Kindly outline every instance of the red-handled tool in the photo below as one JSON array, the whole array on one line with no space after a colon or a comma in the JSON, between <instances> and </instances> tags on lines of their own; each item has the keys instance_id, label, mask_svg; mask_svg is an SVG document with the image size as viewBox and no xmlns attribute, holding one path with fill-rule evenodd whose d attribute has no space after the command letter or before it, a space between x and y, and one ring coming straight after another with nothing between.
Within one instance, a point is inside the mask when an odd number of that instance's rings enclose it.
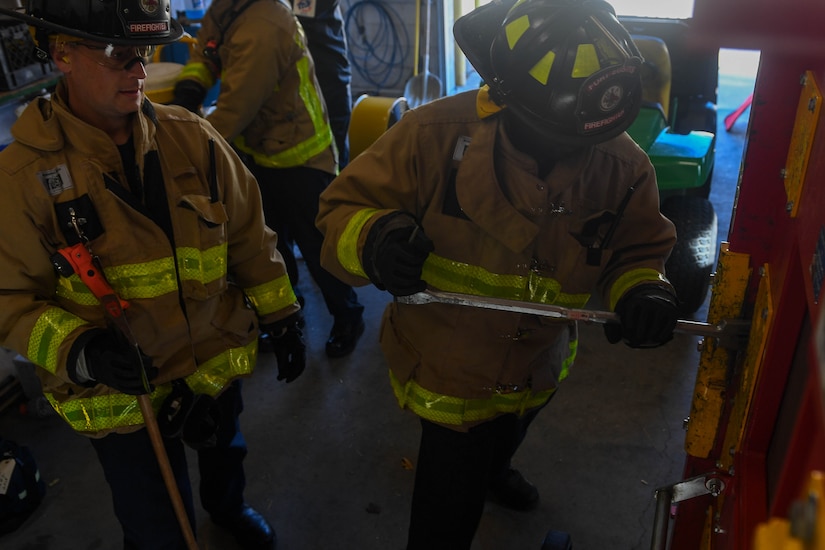
<instances>
[{"instance_id":1,"label":"red-handled tool","mask_svg":"<svg viewBox=\"0 0 825 550\"><path fill-rule=\"evenodd\" d=\"M166 452L155 415L148 394L150 387L143 364L143 357L136 339L123 312L130 305L127 301L120 299L105 277L99 261L91 251L81 226L85 221L78 217L73 209L69 209L70 222L81 242L69 247L59 250L52 257L52 263L60 274L67 277L75 272L102 304L108 321L117 329L134 349L141 364L141 373L143 377L143 385L147 393L136 396L149 437L188 550L198 550L194 534Z\"/></svg>"},{"instance_id":2,"label":"red-handled tool","mask_svg":"<svg viewBox=\"0 0 825 550\"><path fill-rule=\"evenodd\" d=\"M61 274L67 274L76 273L96 297L113 296L117 299L115 307L108 305L112 300L107 300L106 311L114 317L119 317L124 309L128 307L128 302L119 298L107 281L85 243L78 243L74 245L57 251L69 266L55 264Z\"/></svg>"}]
</instances>

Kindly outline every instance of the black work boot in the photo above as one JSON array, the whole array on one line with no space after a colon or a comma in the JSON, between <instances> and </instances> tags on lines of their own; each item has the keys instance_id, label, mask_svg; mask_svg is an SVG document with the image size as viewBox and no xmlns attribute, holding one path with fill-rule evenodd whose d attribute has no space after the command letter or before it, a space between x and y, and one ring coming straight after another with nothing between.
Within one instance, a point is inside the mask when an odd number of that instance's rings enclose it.
<instances>
[{"instance_id":1,"label":"black work boot","mask_svg":"<svg viewBox=\"0 0 825 550\"><path fill-rule=\"evenodd\" d=\"M517 510L526 511L534 509L538 505L539 499L539 494L537 488L523 477L520 472L511 468L507 468L502 474L491 480L488 495L492 500L505 507Z\"/></svg>"},{"instance_id":2,"label":"black work boot","mask_svg":"<svg viewBox=\"0 0 825 550\"><path fill-rule=\"evenodd\" d=\"M212 517L213 523L227 530L244 550L274 550L276 546L276 536L274 530L265 518L250 506L245 504L240 514L232 517Z\"/></svg>"},{"instance_id":3,"label":"black work boot","mask_svg":"<svg viewBox=\"0 0 825 550\"><path fill-rule=\"evenodd\" d=\"M336 320L331 330L329 338L326 343L325 349L327 357L336 358L345 356L351 353L354 349L358 340L365 330L365 324L362 318L345 321Z\"/></svg>"}]
</instances>

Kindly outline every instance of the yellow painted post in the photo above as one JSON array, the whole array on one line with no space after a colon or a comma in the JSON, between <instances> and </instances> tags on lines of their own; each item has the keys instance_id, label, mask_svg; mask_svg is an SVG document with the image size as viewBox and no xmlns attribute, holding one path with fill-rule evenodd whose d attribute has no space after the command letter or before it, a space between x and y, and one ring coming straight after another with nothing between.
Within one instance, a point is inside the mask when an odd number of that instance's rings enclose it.
<instances>
[{"instance_id":1,"label":"yellow painted post","mask_svg":"<svg viewBox=\"0 0 825 550\"><path fill-rule=\"evenodd\" d=\"M725 440L719 460L722 469L729 469L733 464L734 455L741 450L745 428L753 400L753 395L760 370L763 364L766 345L774 319L775 309L771 295L770 274L769 264L765 264L761 270L762 276L759 283L750 332L749 341L742 368L740 377L737 384L738 390L735 395L733 404L725 433Z\"/></svg>"},{"instance_id":2,"label":"yellow painted post","mask_svg":"<svg viewBox=\"0 0 825 550\"><path fill-rule=\"evenodd\" d=\"M460 87L466 85L466 58L455 41L453 43L454 49L455 81L456 87ZM465 14L464 7L464 0L453 0L455 18L456 20Z\"/></svg>"},{"instance_id":3,"label":"yellow painted post","mask_svg":"<svg viewBox=\"0 0 825 550\"><path fill-rule=\"evenodd\" d=\"M728 370L735 357L735 353L723 347L714 338L706 338L703 343L693 396L685 443L686 454L701 458L708 458L716 440L720 422L726 400ZM722 243L712 292L707 321L712 324L718 324L727 319L738 319L741 313L750 276L749 255L729 251L729 243Z\"/></svg>"},{"instance_id":4,"label":"yellow painted post","mask_svg":"<svg viewBox=\"0 0 825 550\"><path fill-rule=\"evenodd\" d=\"M812 72L807 70L801 79L802 90L800 94L793 131L787 157L786 165L782 172L787 199L786 207L791 217L796 217L799 206L799 198L801 194L818 120L823 98Z\"/></svg>"}]
</instances>

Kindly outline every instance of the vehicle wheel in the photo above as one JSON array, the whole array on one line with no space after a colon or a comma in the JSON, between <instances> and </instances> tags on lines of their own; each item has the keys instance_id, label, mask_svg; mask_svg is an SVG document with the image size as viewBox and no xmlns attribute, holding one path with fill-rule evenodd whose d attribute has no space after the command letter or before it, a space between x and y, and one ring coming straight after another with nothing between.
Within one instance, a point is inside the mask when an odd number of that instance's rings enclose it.
<instances>
[{"instance_id":1,"label":"vehicle wheel","mask_svg":"<svg viewBox=\"0 0 825 550\"><path fill-rule=\"evenodd\" d=\"M572 543L570 535L567 532L552 530L547 533L540 550L572 550Z\"/></svg>"},{"instance_id":2,"label":"vehicle wheel","mask_svg":"<svg viewBox=\"0 0 825 550\"><path fill-rule=\"evenodd\" d=\"M716 257L717 219L713 206L708 200L700 197L675 196L666 200L661 209L662 213L674 223L677 233L677 242L666 264L666 274L676 290L680 305L680 315L690 316L702 306L706 298Z\"/></svg>"}]
</instances>

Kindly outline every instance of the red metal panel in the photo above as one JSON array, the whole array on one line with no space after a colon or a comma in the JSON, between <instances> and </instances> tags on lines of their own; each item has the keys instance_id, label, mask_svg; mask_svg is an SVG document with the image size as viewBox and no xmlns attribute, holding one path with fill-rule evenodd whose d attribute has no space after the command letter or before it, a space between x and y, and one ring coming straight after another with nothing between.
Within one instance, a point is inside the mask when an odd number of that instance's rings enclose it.
<instances>
[{"instance_id":1,"label":"red metal panel","mask_svg":"<svg viewBox=\"0 0 825 550\"><path fill-rule=\"evenodd\" d=\"M673 530L673 550L703 548L752 550L755 526L771 517L786 517L791 504L804 492L811 470L825 470L825 421L820 382L811 336L811 320L817 320L825 292L818 296L821 272L816 269L825 255L822 235L825 228L825 124L820 120L811 147L811 160L804 179L797 216L792 218L786 209L787 198L781 172L787 161L801 89L800 77L810 70L821 89L825 89L825 42L820 38L825 16L825 2L810 0L696 0L696 41L712 46L762 49L762 58L755 86L750 125L729 239L731 251L750 255L754 272L745 306L753 310L761 265L770 265L770 296L775 307L773 327L767 338L762 367L746 422L745 436L734 459L734 470L724 494L713 501L703 498L680 503ZM686 458L685 479L714 469L716 459L730 451L717 444L709 460ZM737 390L735 370L729 388L731 399ZM711 522L710 542L701 538L708 533L708 517Z\"/></svg>"},{"instance_id":2,"label":"red metal panel","mask_svg":"<svg viewBox=\"0 0 825 550\"><path fill-rule=\"evenodd\" d=\"M825 470L825 447L822 440L825 435L825 421L823 420L821 394L817 372L813 370L811 383L807 384L791 444L788 449L787 458L782 471L776 494L771 504L770 517L786 517L793 501L799 498L802 490L809 480L811 470Z\"/></svg>"},{"instance_id":3,"label":"red metal panel","mask_svg":"<svg viewBox=\"0 0 825 550\"><path fill-rule=\"evenodd\" d=\"M825 469L825 424L820 406L818 375L813 359L806 354L800 359L805 379L802 406L797 406L794 426L778 426L777 421L783 400L798 400L800 396L789 391L786 383L797 351L805 353L809 345L810 331L801 331L805 319L817 319L818 307L813 298L813 284L810 267L821 228L825 220L825 196L820 183L825 176L825 134L821 124L812 144L812 160L805 177L798 216L792 220L785 208L784 186L776 171L784 165L790 140L786 135L788 125L792 125L800 90L799 76L816 66L815 76L820 79L825 72L824 61L763 54L756 95L761 110L754 113L743 170L736 216L732 225L731 250L751 254L753 266L768 263L771 267L773 286L770 291L777 308L774 326L766 346L763 368L748 421L742 453L737 459L737 469L741 469L751 460L758 462L770 452L782 457L777 471L740 471L733 481L743 492L759 490L769 501L746 498L737 500L732 527L735 531L736 548L751 549L754 529L770 515L786 516L791 503L803 490L812 469ZM776 448L784 435L777 430L793 430L788 448ZM774 494L768 495L766 486L768 475L779 478ZM773 144L767 143L771 135L777 136ZM793 411L794 402L783 405Z\"/></svg>"},{"instance_id":4,"label":"red metal panel","mask_svg":"<svg viewBox=\"0 0 825 550\"><path fill-rule=\"evenodd\" d=\"M696 40L702 43L714 42L723 47L779 52L798 54L803 52L825 55L825 43L821 39L822 26L825 21L825 4L818 0L696 0L694 6L694 17L699 25Z\"/></svg>"}]
</instances>

